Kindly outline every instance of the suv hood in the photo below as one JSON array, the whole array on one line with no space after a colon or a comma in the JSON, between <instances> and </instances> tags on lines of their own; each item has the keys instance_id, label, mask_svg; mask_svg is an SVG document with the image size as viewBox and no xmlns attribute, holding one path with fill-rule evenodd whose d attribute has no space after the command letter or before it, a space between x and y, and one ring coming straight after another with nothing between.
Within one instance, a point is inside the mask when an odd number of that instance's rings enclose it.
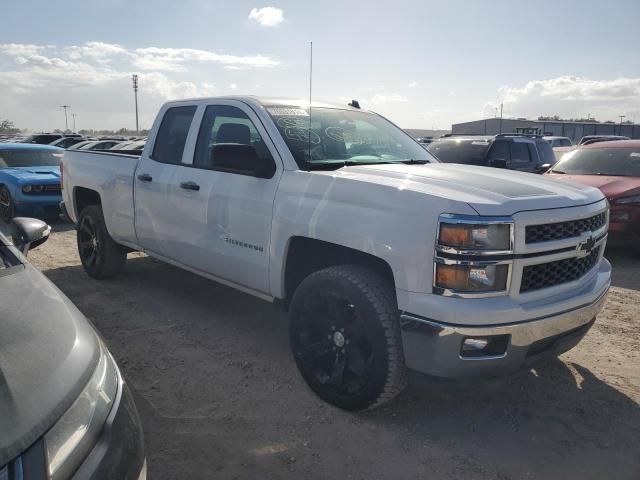
<instances>
[{"instance_id":1,"label":"suv hood","mask_svg":"<svg viewBox=\"0 0 640 480\"><path fill-rule=\"evenodd\" d=\"M327 173L356 180L388 185L420 192L466 203L483 216L504 216L523 211L561 208L578 206L597 202L603 199L603 195L598 189L587 186L557 181L545 176L487 167L439 163L420 165L388 164L345 167L337 171Z\"/></svg>"},{"instance_id":2,"label":"suv hood","mask_svg":"<svg viewBox=\"0 0 640 480\"><path fill-rule=\"evenodd\" d=\"M14 273L0 270L0 467L20 454L49 429L71 405L85 386L97 363L99 354L99 346L96 335L89 323L71 302L42 274L27 263L16 267Z\"/></svg>"}]
</instances>

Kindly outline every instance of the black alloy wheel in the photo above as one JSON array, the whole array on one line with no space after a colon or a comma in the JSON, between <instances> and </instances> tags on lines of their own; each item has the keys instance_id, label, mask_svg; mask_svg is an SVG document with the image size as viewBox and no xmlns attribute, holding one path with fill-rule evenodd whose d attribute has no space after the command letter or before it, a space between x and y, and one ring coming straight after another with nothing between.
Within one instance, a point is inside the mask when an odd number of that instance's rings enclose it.
<instances>
[{"instance_id":1,"label":"black alloy wheel","mask_svg":"<svg viewBox=\"0 0 640 480\"><path fill-rule=\"evenodd\" d=\"M94 268L101 262L101 246L98 237L97 227L94 220L88 216L82 218L78 228L78 235L77 233L79 253L83 264L89 268Z\"/></svg>"},{"instance_id":2,"label":"black alloy wheel","mask_svg":"<svg viewBox=\"0 0 640 480\"><path fill-rule=\"evenodd\" d=\"M339 265L315 272L302 281L296 290L291 303L290 314L290 342L295 361L305 381L318 396L329 403L347 410L359 410L376 407L394 398L406 385L406 373L399 324L399 316L392 284L370 269L354 265Z\"/></svg>"}]
</instances>

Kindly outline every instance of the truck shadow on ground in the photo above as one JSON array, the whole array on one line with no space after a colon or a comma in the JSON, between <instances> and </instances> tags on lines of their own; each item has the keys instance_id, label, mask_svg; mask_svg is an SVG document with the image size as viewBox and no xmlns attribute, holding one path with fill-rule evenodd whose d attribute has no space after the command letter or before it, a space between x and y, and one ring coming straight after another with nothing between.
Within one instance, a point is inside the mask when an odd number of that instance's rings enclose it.
<instances>
[{"instance_id":1,"label":"truck shadow on ground","mask_svg":"<svg viewBox=\"0 0 640 480\"><path fill-rule=\"evenodd\" d=\"M612 286L635 290L640 290L640 275L637 273L640 272L640 258L632 255L629 252L619 248L606 247L605 256L611 263L613 268L612 275Z\"/></svg>"},{"instance_id":2,"label":"truck shadow on ground","mask_svg":"<svg viewBox=\"0 0 640 480\"><path fill-rule=\"evenodd\" d=\"M321 402L304 385L289 354L286 314L278 307L147 257L129 258L126 272L114 282L100 282L89 279L80 266L62 267L45 272L95 324L108 343L133 388L145 429L150 478L210 478L214 473L221 478L425 478L517 479L522 478L638 479L640 472L640 409L637 403L584 366L557 360L514 378L486 383L446 384L413 380L408 389L390 404L371 412L353 413L341 411Z\"/></svg>"}]
</instances>

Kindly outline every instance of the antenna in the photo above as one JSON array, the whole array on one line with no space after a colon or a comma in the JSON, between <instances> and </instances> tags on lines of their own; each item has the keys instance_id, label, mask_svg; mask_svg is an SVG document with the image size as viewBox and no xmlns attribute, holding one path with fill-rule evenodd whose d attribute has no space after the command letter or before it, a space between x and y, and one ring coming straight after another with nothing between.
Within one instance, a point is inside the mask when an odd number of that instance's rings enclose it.
<instances>
[{"instance_id":1,"label":"antenna","mask_svg":"<svg viewBox=\"0 0 640 480\"><path fill-rule=\"evenodd\" d=\"M312 126L311 122L312 108L312 87L313 65L313 43L314 42L310 41L310 53L309 76L309 117L308 140L308 161L311 161L311 130Z\"/></svg>"}]
</instances>

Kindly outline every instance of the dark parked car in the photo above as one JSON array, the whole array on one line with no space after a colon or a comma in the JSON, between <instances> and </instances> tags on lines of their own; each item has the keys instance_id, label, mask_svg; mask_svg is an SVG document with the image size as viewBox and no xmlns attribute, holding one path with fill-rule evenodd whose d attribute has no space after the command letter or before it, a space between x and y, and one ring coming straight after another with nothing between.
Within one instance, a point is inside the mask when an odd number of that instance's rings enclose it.
<instances>
[{"instance_id":1,"label":"dark parked car","mask_svg":"<svg viewBox=\"0 0 640 480\"><path fill-rule=\"evenodd\" d=\"M632 250L636 255L640 255L640 140L622 140L584 145L566 154L547 174L555 179L571 181L599 188L610 202L609 244L623 246Z\"/></svg>"},{"instance_id":2,"label":"dark parked car","mask_svg":"<svg viewBox=\"0 0 640 480\"><path fill-rule=\"evenodd\" d=\"M39 134L34 134L29 136L22 141L22 143L48 144L50 144L55 141L64 138L77 138L82 136L75 133L41 133Z\"/></svg>"},{"instance_id":3,"label":"dark parked car","mask_svg":"<svg viewBox=\"0 0 640 480\"><path fill-rule=\"evenodd\" d=\"M493 136L450 136L441 138L426 146L427 150L444 163L454 163L485 166L509 169L535 173L542 173L555 163L556 159L551 145L541 137L515 134L500 134Z\"/></svg>"},{"instance_id":4,"label":"dark parked car","mask_svg":"<svg viewBox=\"0 0 640 480\"><path fill-rule=\"evenodd\" d=\"M141 424L132 396L113 358L92 326L64 294L26 260L25 255L29 248L34 248L47 240L51 227L37 219L15 218L14 246L0 233L0 480L50 479L55 480L74 478L139 480L147 477Z\"/></svg>"},{"instance_id":5,"label":"dark parked car","mask_svg":"<svg viewBox=\"0 0 640 480\"><path fill-rule=\"evenodd\" d=\"M64 137L54 141L48 145L54 146L58 146L57 147L66 149L75 144L82 142L87 139L83 137L77 137Z\"/></svg>"}]
</instances>

